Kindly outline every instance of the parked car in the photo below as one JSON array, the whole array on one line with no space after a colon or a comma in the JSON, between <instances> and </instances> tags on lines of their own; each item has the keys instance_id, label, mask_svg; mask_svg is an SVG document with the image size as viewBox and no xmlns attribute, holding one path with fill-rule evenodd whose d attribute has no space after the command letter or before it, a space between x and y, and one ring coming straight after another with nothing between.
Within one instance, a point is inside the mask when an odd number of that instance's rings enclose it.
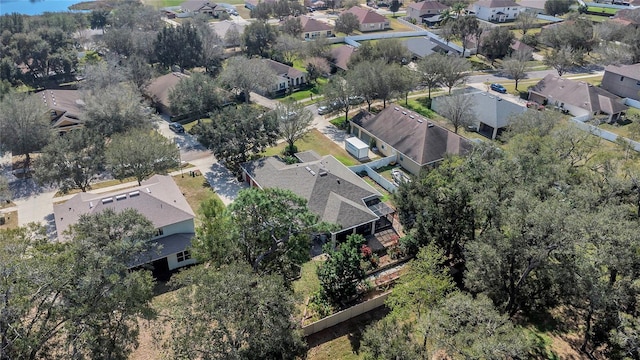
<instances>
[{"instance_id":1,"label":"parked car","mask_svg":"<svg viewBox=\"0 0 640 360\"><path fill-rule=\"evenodd\" d=\"M185 131L184 127L179 123L175 122L173 122L169 124L169 128L173 131L177 133L184 133Z\"/></svg>"},{"instance_id":2,"label":"parked car","mask_svg":"<svg viewBox=\"0 0 640 360\"><path fill-rule=\"evenodd\" d=\"M357 105L362 103L366 100L363 97L359 96L352 96L348 98L350 106L351 105Z\"/></svg>"},{"instance_id":3,"label":"parked car","mask_svg":"<svg viewBox=\"0 0 640 360\"><path fill-rule=\"evenodd\" d=\"M501 93L503 93L503 94L507 92L506 88L500 84L494 83L490 85L491 90Z\"/></svg>"},{"instance_id":4,"label":"parked car","mask_svg":"<svg viewBox=\"0 0 640 360\"><path fill-rule=\"evenodd\" d=\"M327 114L331 112L331 108L328 106L321 106L319 107L318 108L318 113L319 115L323 115Z\"/></svg>"}]
</instances>

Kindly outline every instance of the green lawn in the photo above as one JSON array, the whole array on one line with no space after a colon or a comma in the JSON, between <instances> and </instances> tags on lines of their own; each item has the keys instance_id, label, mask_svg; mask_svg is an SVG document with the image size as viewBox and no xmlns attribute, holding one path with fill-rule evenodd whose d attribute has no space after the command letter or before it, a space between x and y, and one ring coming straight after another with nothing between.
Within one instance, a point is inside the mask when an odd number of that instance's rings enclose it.
<instances>
[{"instance_id":1,"label":"green lawn","mask_svg":"<svg viewBox=\"0 0 640 360\"><path fill-rule=\"evenodd\" d=\"M610 15L614 15L619 10L617 9L612 8L596 7L587 7L587 11L595 13L600 13Z\"/></svg>"},{"instance_id":2,"label":"green lawn","mask_svg":"<svg viewBox=\"0 0 640 360\"><path fill-rule=\"evenodd\" d=\"M179 175L174 176L173 178L188 202L194 212L198 214L201 203L210 198L218 198L218 196L210 186L205 177L201 175L194 177L189 176L189 170L184 170L183 176Z\"/></svg>"},{"instance_id":3,"label":"green lawn","mask_svg":"<svg viewBox=\"0 0 640 360\"><path fill-rule=\"evenodd\" d=\"M296 142L296 145L299 151L303 151L312 150L322 156L327 155L332 155L343 164L347 166L357 165L359 162L346 152L346 150L342 148L328 138L316 129L312 129L305 137L305 138ZM287 145L285 141L276 146L267 149L262 155L267 156L281 155Z\"/></svg>"},{"instance_id":4,"label":"green lawn","mask_svg":"<svg viewBox=\"0 0 640 360\"><path fill-rule=\"evenodd\" d=\"M428 118L433 118L436 113L429 109L428 104L430 101L428 97L420 97L418 98L410 98L407 104L403 104L403 106L419 114ZM432 95L433 97L433 90Z\"/></svg>"}]
</instances>

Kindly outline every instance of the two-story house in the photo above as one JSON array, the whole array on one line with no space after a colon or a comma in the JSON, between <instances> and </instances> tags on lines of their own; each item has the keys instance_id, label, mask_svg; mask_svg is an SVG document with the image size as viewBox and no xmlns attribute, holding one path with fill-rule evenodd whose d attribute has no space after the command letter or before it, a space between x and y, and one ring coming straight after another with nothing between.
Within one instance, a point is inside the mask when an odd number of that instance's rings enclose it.
<instances>
[{"instance_id":1,"label":"two-story house","mask_svg":"<svg viewBox=\"0 0 640 360\"><path fill-rule=\"evenodd\" d=\"M269 91L274 94L279 93L283 93L287 91L293 91L307 84L307 73L294 68L285 64L269 59L263 59L274 71L277 75L277 80Z\"/></svg>"},{"instance_id":2,"label":"two-story house","mask_svg":"<svg viewBox=\"0 0 640 360\"><path fill-rule=\"evenodd\" d=\"M479 19L492 22L499 22L514 21L523 9L519 4L512 0L480 0L470 5L469 10Z\"/></svg>"},{"instance_id":3,"label":"two-story house","mask_svg":"<svg viewBox=\"0 0 640 360\"><path fill-rule=\"evenodd\" d=\"M163 274L175 269L195 263L195 259L191 258L188 248L195 233L194 222L195 215L179 188L170 176L156 175L144 181L138 187L102 194L80 193L65 202L54 205L54 217L59 241L66 241L66 231L72 225L78 222L81 216L88 214L94 214L109 209L118 212L128 209L135 209L153 223L157 230L156 236L149 240L153 244L155 249L143 254L141 263L131 264L132 268L145 264L152 264L156 274Z\"/></svg>"},{"instance_id":4,"label":"two-story house","mask_svg":"<svg viewBox=\"0 0 640 360\"><path fill-rule=\"evenodd\" d=\"M390 23L387 18L370 9L366 9L358 6L354 6L347 10L342 13L351 13L355 15L359 22L359 31L364 32L375 31L379 31L384 30L390 27Z\"/></svg>"},{"instance_id":5,"label":"two-story house","mask_svg":"<svg viewBox=\"0 0 640 360\"><path fill-rule=\"evenodd\" d=\"M410 3L407 7L406 13L408 18L413 19L419 24L423 23L425 19L432 18L440 14L449 7L437 1L427 0L419 2L414 2Z\"/></svg>"},{"instance_id":6,"label":"two-story house","mask_svg":"<svg viewBox=\"0 0 640 360\"><path fill-rule=\"evenodd\" d=\"M640 62L632 65L623 65L619 66L611 65L605 67L605 72L602 80L601 87L614 94L619 96L635 100L640 101Z\"/></svg>"}]
</instances>

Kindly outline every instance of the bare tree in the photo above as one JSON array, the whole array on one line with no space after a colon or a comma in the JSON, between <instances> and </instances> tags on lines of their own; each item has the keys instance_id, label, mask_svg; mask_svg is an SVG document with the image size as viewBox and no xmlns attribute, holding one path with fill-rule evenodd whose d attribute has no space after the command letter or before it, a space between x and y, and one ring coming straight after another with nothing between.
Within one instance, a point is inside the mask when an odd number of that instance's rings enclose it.
<instances>
[{"instance_id":1,"label":"bare tree","mask_svg":"<svg viewBox=\"0 0 640 360\"><path fill-rule=\"evenodd\" d=\"M564 46L559 49L553 49L545 56L544 63L549 66L553 67L557 72L558 76L562 76L566 71L574 65L574 52L569 46Z\"/></svg>"},{"instance_id":2,"label":"bare tree","mask_svg":"<svg viewBox=\"0 0 640 360\"><path fill-rule=\"evenodd\" d=\"M440 83L445 63L450 59L446 56L439 53L434 53L420 60L417 64L417 70L420 75L420 80L423 85L427 86L428 90L428 98L431 99L431 90Z\"/></svg>"},{"instance_id":3,"label":"bare tree","mask_svg":"<svg viewBox=\"0 0 640 360\"><path fill-rule=\"evenodd\" d=\"M28 169L31 160L30 153L40 150L47 144L51 136L50 119L49 114L41 98L37 95L30 95L24 94L10 94L6 95L0 105L0 153L5 152L10 152L14 155L25 155L25 169Z\"/></svg>"},{"instance_id":4,"label":"bare tree","mask_svg":"<svg viewBox=\"0 0 640 360\"><path fill-rule=\"evenodd\" d=\"M519 50L514 52L508 57L505 58L502 63L502 70L510 77L515 80L515 89L518 90L518 84L519 80L526 78L527 61L531 58L531 52L526 50Z\"/></svg>"},{"instance_id":5,"label":"bare tree","mask_svg":"<svg viewBox=\"0 0 640 360\"><path fill-rule=\"evenodd\" d=\"M524 11L519 13L516 19L516 23L522 34L522 35L526 35L527 31L532 28L536 20L537 19L536 14L533 13L528 11Z\"/></svg>"},{"instance_id":6,"label":"bare tree","mask_svg":"<svg viewBox=\"0 0 640 360\"><path fill-rule=\"evenodd\" d=\"M12 197L12 193L9 187L9 185L8 181L4 176L0 175L0 202L10 201Z\"/></svg>"},{"instance_id":7,"label":"bare tree","mask_svg":"<svg viewBox=\"0 0 640 360\"><path fill-rule=\"evenodd\" d=\"M221 83L229 88L238 90L244 93L246 103L250 103L250 92L257 91L269 91L274 84L277 78L275 73L263 59L255 58L250 59L243 56L238 56L228 59L226 65L223 69L218 78Z\"/></svg>"},{"instance_id":8,"label":"bare tree","mask_svg":"<svg viewBox=\"0 0 640 360\"><path fill-rule=\"evenodd\" d=\"M448 119L450 123L454 126L454 132L457 134L460 127L462 127L473 124L476 120L474 108L474 102L472 97L464 94L457 94L441 97L439 98L438 113Z\"/></svg>"},{"instance_id":9,"label":"bare tree","mask_svg":"<svg viewBox=\"0 0 640 360\"><path fill-rule=\"evenodd\" d=\"M453 87L464 84L468 76L468 73L471 69L468 61L464 57L458 58L447 56L447 61L442 64L441 75L439 80L439 84L444 87L447 87L449 95L451 94Z\"/></svg>"},{"instance_id":10,"label":"bare tree","mask_svg":"<svg viewBox=\"0 0 640 360\"><path fill-rule=\"evenodd\" d=\"M310 111L299 104L294 102L286 102L284 103L279 103L273 113L279 126L280 132L281 135L288 144L287 153L292 156L296 151L295 142L303 138L309 130L310 127L313 121L314 115Z\"/></svg>"},{"instance_id":11,"label":"bare tree","mask_svg":"<svg viewBox=\"0 0 640 360\"><path fill-rule=\"evenodd\" d=\"M276 43L273 49L279 54L280 54L283 60L288 63L293 63L300 55L303 50L304 46L304 42L296 36L285 34L280 36L276 39Z\"/></svg>"}]
</instances>

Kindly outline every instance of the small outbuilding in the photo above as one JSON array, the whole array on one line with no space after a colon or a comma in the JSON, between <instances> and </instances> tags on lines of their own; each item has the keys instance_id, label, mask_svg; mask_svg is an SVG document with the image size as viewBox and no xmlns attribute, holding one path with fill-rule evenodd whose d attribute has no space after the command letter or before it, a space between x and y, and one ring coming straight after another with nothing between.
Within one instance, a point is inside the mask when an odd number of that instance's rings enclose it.
<instances>
[{"instance_id":1,"label":"small outbuilding","mask_svg":"<svg viewBox=\"0 0 640 360\"><path fill-rule=\"evenodd\" d=\"M345 140L345 150L353 156L360 161L368 158L369 146L357 137L352 137Z\"/></svg>"}]
</instances>

